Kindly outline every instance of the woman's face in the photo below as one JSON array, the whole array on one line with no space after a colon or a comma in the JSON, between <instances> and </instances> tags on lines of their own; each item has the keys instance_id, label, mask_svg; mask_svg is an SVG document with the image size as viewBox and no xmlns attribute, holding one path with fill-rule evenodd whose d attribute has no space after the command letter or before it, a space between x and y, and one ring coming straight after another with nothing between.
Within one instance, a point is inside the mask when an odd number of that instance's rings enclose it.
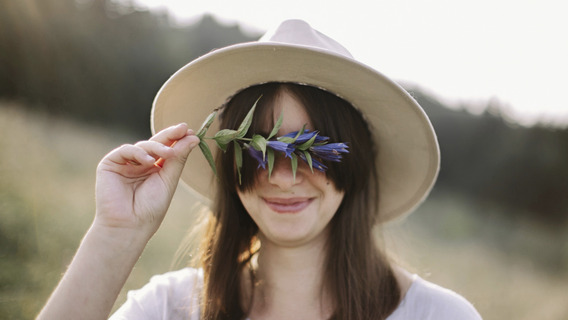
<instances>
[{"instance_id":1,"label":"woman's face","mask_svg":"<svg viewBox=\"0 0 568 320\"><path fill-rule=\"evenodd\" d=\"M317 170L311 171L307 164L299 160L295 181L294 179L289 158L278 155L269 181L267 170L260 169L254 188L249 191L238 191L239 196L246 210L258 226L263 240L284 246L296 246L305 244L315 240L325 240L327 235L326 228L342 201L345 192L337 190L332 181L328 180L325 174ZM284 110L283 121L278 136L302 129L303 125L307 124L306 129L314 130L303 107L294 97L284 90L280 93L275 102L273 118L275 123L282 110Z\"/></svg>"}]
</instances>

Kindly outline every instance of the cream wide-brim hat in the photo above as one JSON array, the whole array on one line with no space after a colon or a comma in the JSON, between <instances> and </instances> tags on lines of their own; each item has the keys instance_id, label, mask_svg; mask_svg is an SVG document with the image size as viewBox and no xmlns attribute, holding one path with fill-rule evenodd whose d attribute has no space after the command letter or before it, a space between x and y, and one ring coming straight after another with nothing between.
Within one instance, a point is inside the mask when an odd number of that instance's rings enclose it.
<instances>
[{"instance_id":1,"label":"cream wide-brim hat","mask_svg":"<svg viewBox=\"0 0 568 320\"><path fill-rule=\"evenodd\" d=\"M161 88L154 100L151 118L152 133L155 133L171 125L185 122L196 131L213 109L222 105L237 92L253 85L276 81L311 85L333 93L349 102L362 113L371 126L378 149L377 169L379 180L379 221L383 223L408 214L422 202L432 188L439 170L439 147L431 123L418 103L403 89L385 76L366 65L354 60L349 52L334 40L315 30L306 22L299 20L288 20L266 34L258 41L233 45L213 51L189 63L176 72ZM196 149L189 156L181 179L206 205L210 205L215 189L212 171L202 153ZM217 119L208 131L209 137L219 130ZM216 153L218 148L211 144L211 150Z\"/></svg>"}]
</instances>

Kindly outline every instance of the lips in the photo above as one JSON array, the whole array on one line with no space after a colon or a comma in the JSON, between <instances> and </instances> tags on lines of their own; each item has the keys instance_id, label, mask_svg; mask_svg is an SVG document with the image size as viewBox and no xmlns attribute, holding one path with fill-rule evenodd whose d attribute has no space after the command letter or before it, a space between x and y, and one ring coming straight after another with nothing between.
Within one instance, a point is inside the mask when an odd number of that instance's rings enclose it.
<instances>
[{"instance_id":1,"label":"lips","mask_svg":"<svg viewBox=\"0 0 568 320\"><path fill-rule=\"evenodd\" d=\"M290 214L299 212L306 208L312 202L313 198L302 197L300 198L263 198L268 207L274 211L280 213L286 213Z\"/></svg>"}]
</instances>

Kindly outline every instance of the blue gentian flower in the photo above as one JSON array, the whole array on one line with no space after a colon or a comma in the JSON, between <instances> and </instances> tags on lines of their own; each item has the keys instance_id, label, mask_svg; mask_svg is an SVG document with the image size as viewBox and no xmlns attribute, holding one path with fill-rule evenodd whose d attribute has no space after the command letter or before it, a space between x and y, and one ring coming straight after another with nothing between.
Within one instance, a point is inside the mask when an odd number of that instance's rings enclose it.
<instances>
[{"instance_id":1,"label":"blue gentian flower","mask_svg":"<svg viewBox=\"0 0 568 320\"><path fill-rule=\"evenodd\" d=\"M267 147L269 147L276 151L279 151L285 153L286 157L291 157L291 155L294 151L296 149L292 146L294 145L289 144L276 140L271 140L267 141Z\"/></svg>"},{"instance_id":2,"label":"blue gentian flower","mask_svg":"<svg viewBox=\"0 0 568 320\"><path fill-rule=\"evenodd\" d=\"M298 137L294 143L295 145L299 145L311 139L313 136L318 134L318 131L314 131L304 130L304 132ZM296 132L291 132L281 137L283 137L293 138L297 135L299 131L294 131ZM315 143L321 142L326 140L330 138L320 136L318 135L315 139Z\"/></svg>"},{"instance_id":3,"label":"blue gentian flower","mask_svg":"<svg viewBox=\"0 0 568 320\"><path fill-rule=\"evenodd\" d=\"M329 168L326 166L318 160L316 158L312 157L312 167L322 172L324 172ZM307 163L308 162L303 152L298 152L297 154L299 157L301 159Z\"/></svg>"},{"instance_id":4,"label":"blue gentian flower","mask_svg":"<svg viewBox=\"0 0 568 320\"><path fill-rule=\"evenodd\" d=\"M342 158L342 153L349 153L348 146L344 143L327 143L330 137L320 136L318 131L314 131L304 130L293 143L288 143L278 140L270 140L266 142L266 147L285 154L285 156L291 158L293 152L302 160L307 163L307 159L303 151L297 150L297 147L313 138L313 144L306 151L310 153L311 157L312 167L320 171L324 172L329 168L321 161L327 161L340 162ZM263 155L262 151L249 147L248 152L259 164L258 168L266 169L268 163L267 159ZM287 133L281 137L293 138L297 136L299 131Z\"/></svg>"},{"instance_id":5,"label":"blue gentian flower","mask_svg":"<svg viewBox=\"0 0 568 320\"><path fill-rule=\"evenodd\" d=\"M261 168L266 169L267 161L267 160L263 158L263 154L262 151L259 151L255 149L252 147L248 147L247 149L250 155L255 159L256 159L259 164L258 168L263 167Z\"/></svg>"},{"instance_id":6,"label":"blue gentian flower","mask_svg":"<svg viewBox=\"0 0 568 320\"><path fill-rule=\"evenodd\" d=\"M314 143L318 144L319 143L324 142L329 140L329 137L325 136L322 136L318 134L319 135L315 138Z\"/></svg>"},{"instance_id":7,"label":"blue gentian flower","mask_svg":"<svg viewBox=\"0 0 568 320\"><path fill-rule=\"evenodd\" d=\"M314 156L319 158L323 160L329 161L340 162L342 157L341 153L350 153L347 149L349 147L344 143L328 143L330 144L319 145L315 145L309 148L309 150Z\"/></svg>"}]
</instances>

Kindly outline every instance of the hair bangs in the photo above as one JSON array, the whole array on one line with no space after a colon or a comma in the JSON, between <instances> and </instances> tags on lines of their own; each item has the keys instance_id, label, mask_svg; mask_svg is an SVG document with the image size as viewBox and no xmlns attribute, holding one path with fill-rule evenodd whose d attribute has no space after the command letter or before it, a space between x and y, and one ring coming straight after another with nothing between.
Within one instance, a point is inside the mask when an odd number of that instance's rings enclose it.
<instances>
[{"instance_id":1,"label":"hair bangs","mask_svg":"<svg viewBox=\"0 0 568 320\"><path fill-rule=\"evenodd\" d=\"M350 153L343 156L342 162L323 162L328 168L325 173L338 190L356 192L366 188L368 181L376 178L374 162L376 151L368 125L359 111L354 108L349 102L333 94L321 89L306 85L287 83L272 82L253 86L245 89L236 94L227 104L224 108L221 115L221 129L237 129L252 106L259 98L251 125L246 136L250 138L254 134L268 135L274 125L274 104L281 92L287 92L293 95L303 105L314 128L319 131L321 135L329 137L332 142L344 141L348 144ZM259 167L258 162L244 150L243 155L243 164L240 182L236 168L233 145L231 143L226 151L217 158L218 167L223 167L227 170L221 182L229 188L238 187L241 191L253 189Z\"/></svg>"}]
</instances>

